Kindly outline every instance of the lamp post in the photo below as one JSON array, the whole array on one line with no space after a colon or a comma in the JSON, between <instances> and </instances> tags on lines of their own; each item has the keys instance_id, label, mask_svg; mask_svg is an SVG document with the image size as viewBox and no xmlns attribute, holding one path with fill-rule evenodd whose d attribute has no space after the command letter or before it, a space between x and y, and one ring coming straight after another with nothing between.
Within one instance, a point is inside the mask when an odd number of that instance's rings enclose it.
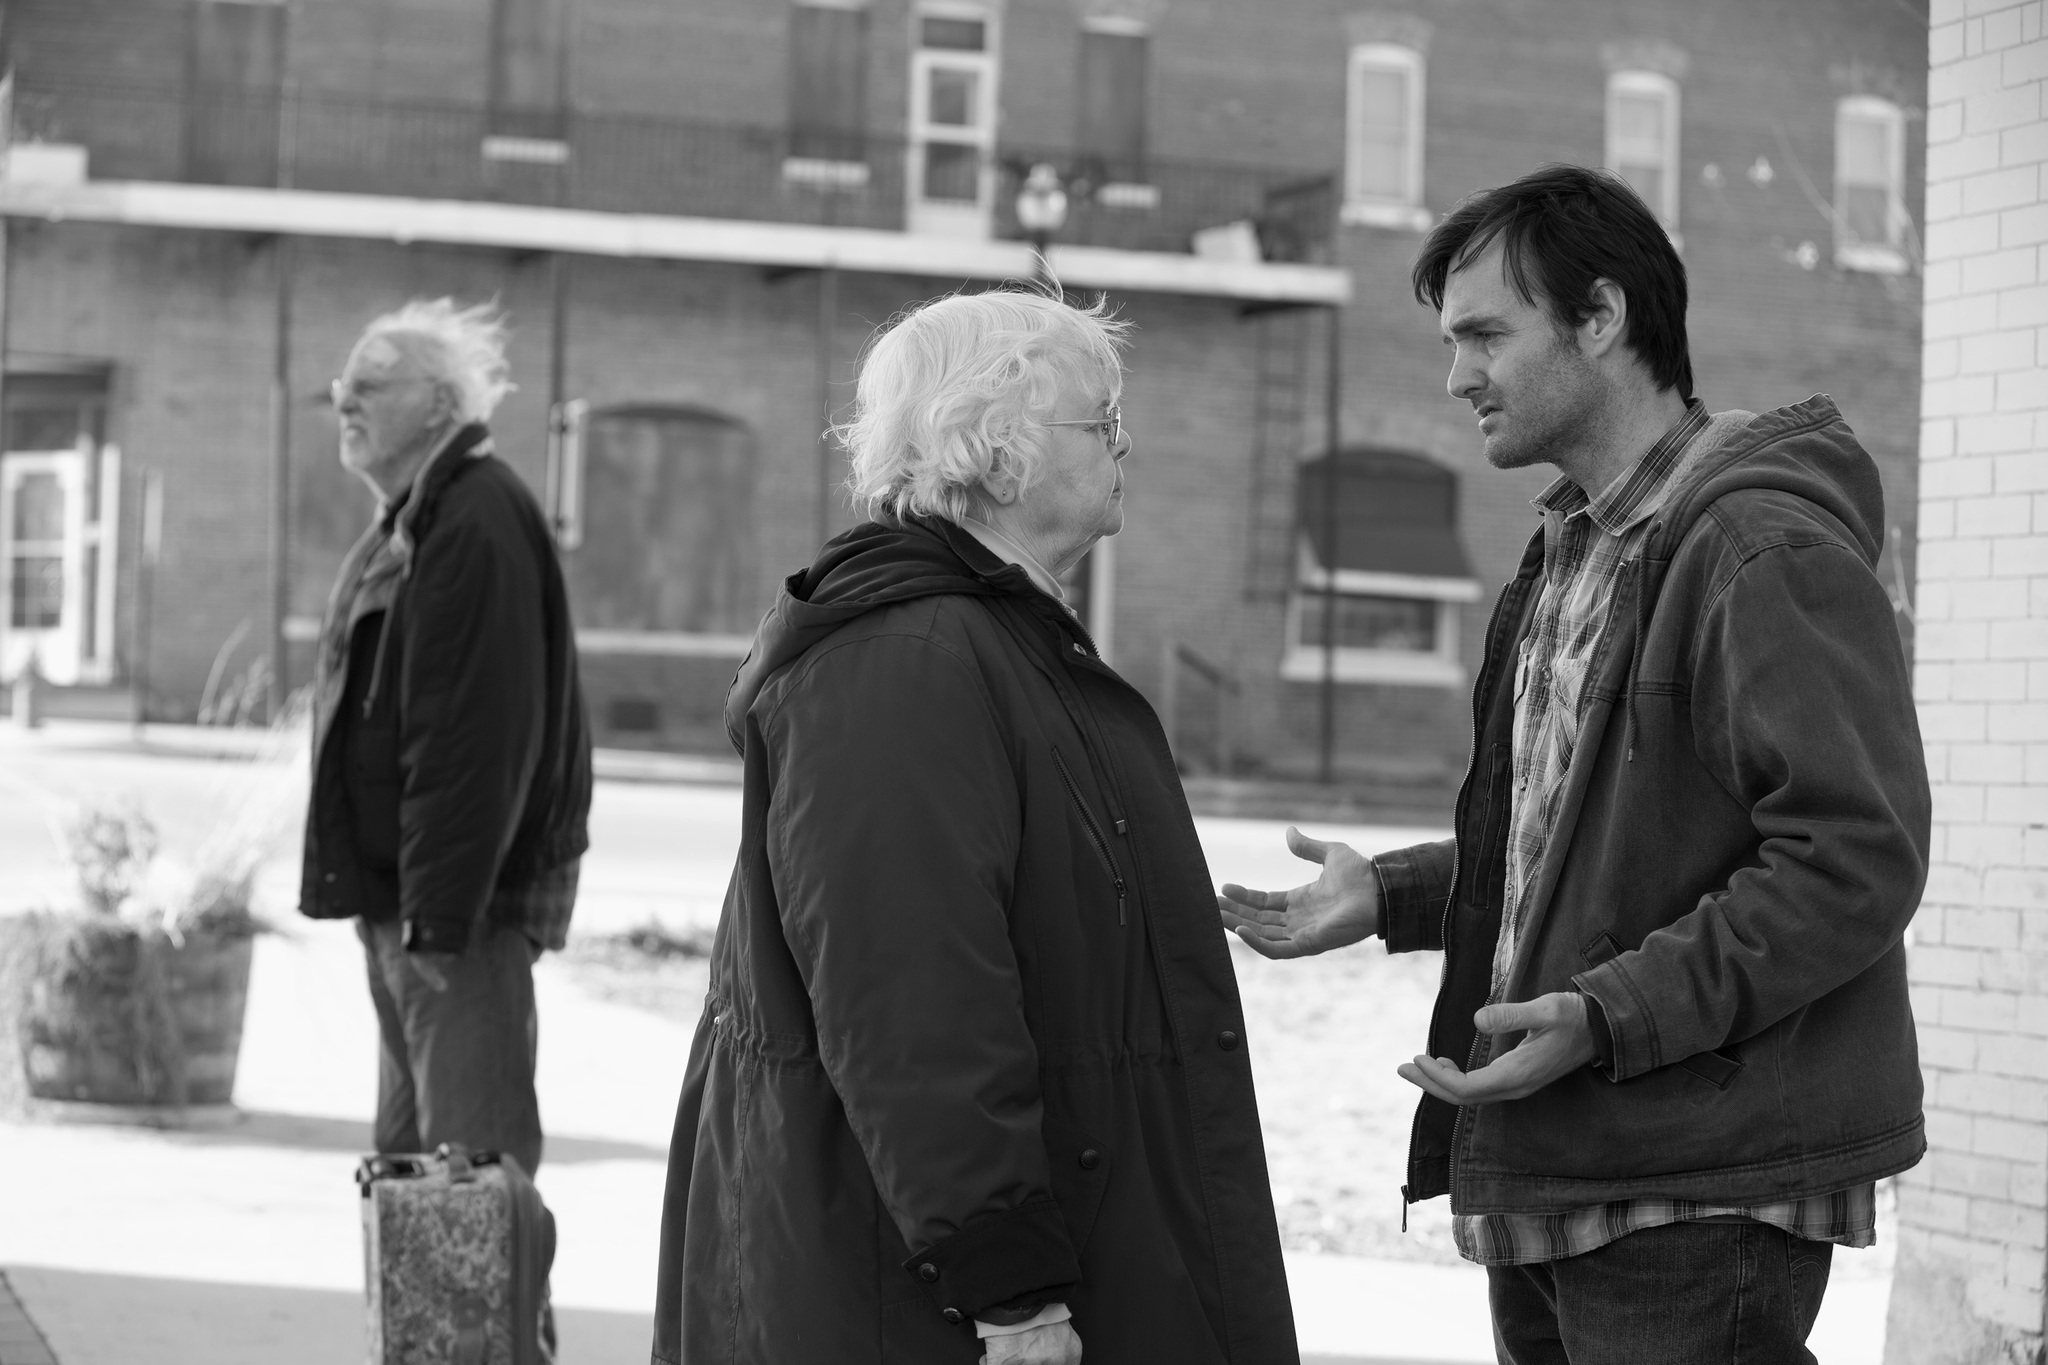
<instances>
[{"instance_id":1,"label":"lamp post","mask_svg":"<svg viewBox=\"0 0 2048 1365\"><path fill-rule=\"evenodd\" d=\"M1049 163L1039 162L1031 167L1023 181L1015 203L1017 220L1034 247L1034 279L1048 287L1053 286L1054 278L1047 256L1048 244L1065 223L1068 209L1068 197L1057 169Z\"/></svg>"}]
</instances>

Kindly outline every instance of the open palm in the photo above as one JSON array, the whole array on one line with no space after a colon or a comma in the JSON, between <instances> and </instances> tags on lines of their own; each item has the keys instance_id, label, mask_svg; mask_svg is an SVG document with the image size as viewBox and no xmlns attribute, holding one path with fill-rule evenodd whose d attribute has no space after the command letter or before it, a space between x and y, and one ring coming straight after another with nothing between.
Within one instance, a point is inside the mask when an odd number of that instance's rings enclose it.
<instances>
[{"instance_id":1,"label":"open palm","mask_svg":"<svg viewBox=\"0 0 2048 1365\"><path fill-rule=\"evenodd\" d=\"M1287 831L1288 847L1296 856L1321 865L1323 871L1313 882L1285 891L1261 891L1226 883L1217 901L1223 924L1259 953L1270 958L1292 958L1313 955L1361 941L1377 931L1380 913L1378 879L1369 860L1343 843L1314 840L1291 826Z\"/></svg>"}]
</instances>

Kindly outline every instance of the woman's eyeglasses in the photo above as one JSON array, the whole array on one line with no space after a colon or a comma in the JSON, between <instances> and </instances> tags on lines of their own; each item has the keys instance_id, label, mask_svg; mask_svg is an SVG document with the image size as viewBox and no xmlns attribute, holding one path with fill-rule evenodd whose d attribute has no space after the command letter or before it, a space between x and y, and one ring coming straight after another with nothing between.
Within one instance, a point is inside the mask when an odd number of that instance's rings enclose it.
<instances>
[{"instance_id":1,"label":"woman's eyeglasses","mask_svg":"<svg viewBox=\"0 0 2048 1365\"><path fill-rule=\"evenodd\" d=\"M1108 445L1113 449L1121 440L1121 408L1113 405L1103 417L1078 420L1045 422L1040 425L1051 427L1073 426L1095 429L1103 432Z\"/></svg>"}]
</instances>

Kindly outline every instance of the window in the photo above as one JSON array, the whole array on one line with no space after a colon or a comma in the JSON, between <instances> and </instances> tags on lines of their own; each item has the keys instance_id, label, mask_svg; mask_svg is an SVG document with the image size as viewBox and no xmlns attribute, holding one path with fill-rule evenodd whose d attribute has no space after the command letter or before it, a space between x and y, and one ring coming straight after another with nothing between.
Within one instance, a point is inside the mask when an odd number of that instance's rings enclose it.
<instances>
[{"instance_id":1,"label":"window","mask_svg":"<svg viewBox=\"0 0 2048 1365\"><path fill-rule=\"evenodd\" d=\"M790 7L789 127L790 147L784 174L793 179L814 179L832 183L866 183L865 98L867 11L858 4L830 4L805 0Z\"/></svg>"},{"instance_id":2,"label":"window","mask_svg":"<svg viewBox=\"0 0 2048 1365\"><path fill-rule=\"evenodd\" d=\"M761 609L754 498L758 463L755 439L749 428L721 414L693 407L629 406L599 410L588 417L581 468L582 486L573 499L581 512L583 534L578 549L564 557L576 621L602 642L619 636L685 636L744 641L758 623Z\"/></svg>"},{"instance_id":3,"label":"window","mask_svg":"<svg viewBox=\"0 0 2048 1365\"><path fill-rule=\"evenodd\" d=\"M1843 99L1837 107L1834 208L1837 263L1843 268L1897 274L1908 268L1904 242L1909 221L1903 198L1905 142L1903 112L1892 102L1867 95Z\"/></svg>"},{"instance_id":4,"label":"window","mask_svg":"<svg viewBox=\"0 0 2048 1365\"><path fill-rule=\"evenodd\" d=\"M1079 81L1080 95L1078 145L1099 185L1136 187L1146 184L1149 39L1141 27L1124 21L1097 19L1088 21L1081 34ZM1115 203L1132 196L1111 190L1108 202Z\"/></svg>"},{"instance_id":5,"label":"window","mask_svg":"<svg viewBox=\"0 0 2048 1365\"><path fill-rule=\"evenodd\" d=\"M1368 43L1354 46L1350 52L1347 103L1346 199L1342 215L1346 222L1426 231L1432 218L1423 207L1424 61L1420 51L1396 44Z\"/></svg>"},{"instance_id":6,"label":"window","mask_svg":"<svg viewBox=\"0 0 2048 1365\"><path fill-rule=\"evenodd\" d=\"M262 0L205 0L193 9L189 56L190 94L186 107L185 152L187 178L207 184L274 185L277 177L279 105L284 57L284 6Z\"/></svg>"},{"instance_id":7,"label":"window","mask_svg":"<svg viewBox=\"0 0 2048 1365\"><path fill-rule=\"evenodd\" d=\"M60 684L105 683L113 679L117 532L119 526L120 456L114 446L103 443L107 378L104 367L90 366L49 372L10 372L6 379L5 455L0 460L0 569L5 605L0 611L0 676L13 677L33 655L44 676Z\"/></svg>"},{"instance_id":8,"label":"window","mask_svg":"<svg viewBox=\"0 0 2048 1365\"><path fill-rule=\"evenodd\" d=\"M1458 656L1459 604L1476 601L1479 595L1456 531L1457 476L1426 458L1398 451L1363 448L1339 452L1334 490L1327 458L1304 462L1298 471L1298 583L1289 603L1283 679L1308 682L1322 679L1327 659L1338 681L1457 687L1465 680Z\"/></svg>"},{"instance_id":9,"label":"window","mask_svg":"<svg viewBox=\"0 0 2048 1365\"><path fill-rule=\"evenodd\" d=\"M557 141L563 137L561 89L563 46L563 0L492 0L490 11L490 133L495 136L485 145L487 159L544 162L559 160L540 148L527 144Z\"/></svg>"},{"instance_id":10,"label":"window","mask_svg":"<svg viewBox=\"0 0 2048 1365\"><path fill-rule=\"evenodd\" d=\"M916 46L912 55L908 219L912 232L984 238L989 237L995 185L994 150L998 38L995 12L973 8L932 5L914 15Z\"/></svg>"},{"instance_id":11,"label":"window","mask_svg":"<svg viewBox=\"0 0 2048 1365\"><path fill-rule=\"evenodd\" d=\"M1678 224L1679 196L1679 87L1671 77L1651 71L1627 70L1610 74L1607 91L1605 164L1634 188L1668 231L1675 235Z\"/></svg>"}]
</instances>

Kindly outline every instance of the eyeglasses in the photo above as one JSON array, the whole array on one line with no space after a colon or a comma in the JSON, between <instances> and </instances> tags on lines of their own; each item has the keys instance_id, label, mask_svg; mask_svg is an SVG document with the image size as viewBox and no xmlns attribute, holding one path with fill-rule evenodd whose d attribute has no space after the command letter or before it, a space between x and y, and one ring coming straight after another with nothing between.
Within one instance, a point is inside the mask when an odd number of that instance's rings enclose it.
<instances>
[{"instance_id":1,"label":"eyeglasses","mask_svg":"<svg viewBox=\"0 0 2048 1365\"><path fill-rule=\"evenodd\" d=\"M1122 432L1120 406L1111 406L1104 417L1078 420L1045 422L1040 425L1051 427L1073 426L1103 430L1108 445L1113 449L1120 443Z\"/></svg>"},{"instance_id":2,"label":"eyeglasses","mask_svg":"<svg viewBox=\"0 0 2048 1365\"><path fill-rule=\"evenodd\" d=\"M329 387L329 396L334 407L339 408L352 397L358 400L367 399L398 384L417 381L421 376L415 375L402 375L388 378L357 378L351 381L338 378L331 381Z\"/></svg>"}]
</instances>

